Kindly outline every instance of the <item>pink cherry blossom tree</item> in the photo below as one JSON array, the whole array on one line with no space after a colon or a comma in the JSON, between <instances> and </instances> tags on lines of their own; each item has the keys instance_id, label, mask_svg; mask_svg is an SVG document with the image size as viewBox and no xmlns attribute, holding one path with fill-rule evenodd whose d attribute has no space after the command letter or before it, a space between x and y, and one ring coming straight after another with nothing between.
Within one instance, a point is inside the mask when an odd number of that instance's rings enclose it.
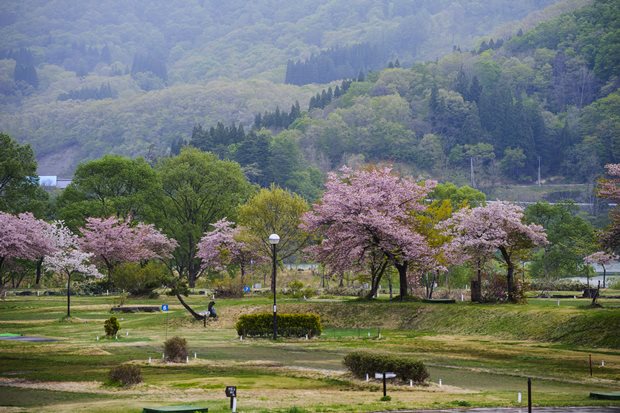
<instances>
[{"instance_id":1,"label":"pink cherry blossom tree","mask_svg":"<svg viewBox=\"0 0 620 413\"><path fill-rule=\"evenodd\" d=\"M608 177L600 179L598 182L597 193L599 197L607 199L617 204L620 204L620 164L609 164L605 166ZM609 216L611 222L609 226L599 233L600 238L599 241L605 250L613 251L617 253L620 252L620 207L617 206L610 211Z\"/></svg>"},{"instance_id":2,"label":"pink cherry blossom tree","mask_svg":"<svg viewBox=\"0 0 620 413\"><path fill-rule=\"evenodd\" d=\"M241 283L243 284L248 265L252 262L256 262L263 259L248 243L243 240L244 235L242 227L234 227L234 223L224 218L211 225L215 228L211 232L205 233L198 244L197 249L196 257L201 259L201 268L204 270L209 269L217 271L221 271L231 265L239 267Z\"/></svg>"},{"instance_id":3,"label":"pink cherry blossom tree","mask_svg":"<svg viewBox=\"0 0 620 413\"><path fill-rule=\"evenodd\" d=\"M409 280L407 276L407 269L430 254L429 248L424 237L415 229L415 213L425 210L424 200L429 191L436 185L433 180L419 184L408 178L400 177L392 173L392 168L353 171L347 168L342 169L340 174L331 173L328 177L325 193L321 201L315 204L310 212L304 215L302 228L309 232L321 235L324 240L314 249L317 259L335 269L355 269L362 263L372 262L374 253L378 251L398 270L399 275L401 300L408 295Z\"/></svg>"},{"instance_id":4,"label":"pink cherry blossom tree","mask_svg":"<svg viewBox=\"0 0 620 413\"><path fill-rule=\"evenodd\" d=\"M3 276L5 266L13 260L37 260L55 250L55 246L53 240L50 236L50 225L44 221L37 219L30 213L23 213L16 216L11 214L0 212L0 288L4 287L8 281L8 277Z\"/></svg>"},{"instance_id":5,"label":"pink cherry blossom tree","mask_svg":"<svg viewBox=\"0 0 620 413\"><path fill-rule=\"evenodd\" d=\"M85 226L81 231L83 235L80 241L81 247L84 251L92 253L94 261L106 267L109 282L111 282L111 275L115 267L121 263L128 262L136 262L154 259L165 259L170 257L177 245L176 241L168 238L156 229L153 225L140 223L133 228L128 221L120 221L117 217L103 218L87 218Z\"/></svg>"},{"instance_id":6,"label":"pink cherry blossom tree","mask_svg":"<svg viewBox=\"0 0 620 413\"><path fill-rule=\"evenodd\" d=\"M451 249L456 250L461 248L465 254L469 254L477 260L481 260L499 250L507 268L508 301L516 302L514 283L514 259L518 254L537 246L546 245L547 239L543 227L539 225L524 223L523 208L513 204L498 201L472 209L462 209L457 212L443 224L447 235L453 236Z\"/></svg>"},{"instance_id":7,"label":"pink cherry blossom tree","mask_svg":"<svg viewBox=\"0 0 620 413\"><path fill-rule=\"evenodd\" d=\"M86 275L101 278L102 276L94 265L90 264L93 254L81 250L80 247L78 237L74 234L62 222L58 220L52 228L51 234L55 244L55 251L44 258L43 265L47 270L67 276L67 317L70 317L71 276L76 273L80 273Z\"/></svg>"},{"instance_id":8,"label":"pink cherry blossom tree","mask_svg":"<svg viewBox=\"0 0 620 413\"><path fill-rule=\"evenodd\" d=\"M606 265L610 264L613 261L618 259L619 257L613 254L606 252L602 251L598 251L584 258L584 262L588 264L597 264L602 266L603 270L603 288L606 288ZM587 277L588 289L590 286L589 281L590 277Z\"/></svg>"}]
</instances>

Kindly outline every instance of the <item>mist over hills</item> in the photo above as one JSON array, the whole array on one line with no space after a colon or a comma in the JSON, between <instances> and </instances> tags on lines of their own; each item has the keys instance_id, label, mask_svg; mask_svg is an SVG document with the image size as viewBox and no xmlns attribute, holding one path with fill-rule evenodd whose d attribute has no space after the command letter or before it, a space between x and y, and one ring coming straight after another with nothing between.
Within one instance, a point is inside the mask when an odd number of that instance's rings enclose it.
<instances>
[{"instance_id":1,"label":"mist over hills","mask_svg":"<svg viewBox=\"0 0 620 413\"><path fill-rule=\"evenodd\" d=\"M70 175L77 162L110 153L158 157L168 154L171 142L180 138L189 140L194 125L213 126L217 122L251 124L255 113L280 107L287 110L297 100L306 110L309 99L325 87L321 85L292 86L283 84L287 62L303 62L331 48L348 47L366 43L381 46L386 59L383 68L397 59L402 67L443 56L457 47L461 50L477 48L479 36L496 33L516 32L515 27L527 27L529 15L541 19L589 3L585 1L532 0L516 2L505 0L483 1L352 1L337 0L288 2L284 1L176 1L137 1L128 3L119 1L5 1L0 6L0 130L34 146L42 174ZM328 163L315 159L310 161L324 169L342 162L342 155ZM414 134L432 131L408 123L405 129ZM306 145L305 156L316 149Z\"/></svg>"}]
</instances>

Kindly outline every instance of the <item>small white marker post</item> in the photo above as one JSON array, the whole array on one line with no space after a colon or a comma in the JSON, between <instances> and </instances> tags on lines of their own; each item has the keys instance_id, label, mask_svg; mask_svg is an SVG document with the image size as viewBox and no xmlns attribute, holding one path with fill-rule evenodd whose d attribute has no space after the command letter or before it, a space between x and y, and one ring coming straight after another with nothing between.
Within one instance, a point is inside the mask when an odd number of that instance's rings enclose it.
<instances>
[{"instance_id":1,"label":"small white marker post","mask_svg":"<svg viewBox=\"0 0 620 413\"><path fill-rule=\"evenodd\" d=\"M189 356L186 356L186 363L189 363Z\"/></svg>"},{"instance_id":2,"label":"small white marker post","mask_svg":"<svg viewBox=\"0 0 620 413\"><path fill-rule=\"evenodd\" d=\"M162 360L166 359L165 358L165 353L162 353Z\"/></svg>"},{"instance_id":3,"label":"small white marker post","mask_svg":"<svg viewBox=\"0 0 620 413\"><path fill-rule=\"evenodd\" d=\"M369 331L367 335L368 335L369 338L370 336L370 332Z\"/></svg>"},{"instance_id":4,"label":"small white marker post","mask_svg":"<svg viewBox=\"0 0 620 413\"><path fill-rule=\"evenodd\" d=\"M310 339L308 338L308 334L306 334L305 337L306 340Z\"/></svg>"},{"instance_id":5,"label":"small white marker post","mask_svg":"<svg viewBox=\"0 0 620 413\"><path fill-rule=\"evenodd\" d=\"M605 365L605 363L603 359L601 362L601 367L604 367Z\"/></svg>"},{"instance_id":6,"label":"small white marker post","mask_svg":"<svg viewBox=\"0 0 620 413\"><path fill-rule=\"evenodd\" d=\"M558 298L557 302L557 306L560 306L560 301Z\"/></svg>"},{"instance_id":7,"label":"small white marker post","mask_svg":"<svg viewBox=\"0 0 620 413\"><path fill-rule=\"evenodd\" d=\"M517 397L517 401L520 405L522 402L522 393L520 392L519 391Z\"/></svg>"},{"instance_id":8,"label":"small white marker post","mask_svg":"<svg viewBox=\"0 0 620 413\"><path fill-rule=\"evenodd\" d=\"M366 373L365 381L368 382L369 380L369 375L370 374Z\"/></svg>"},{"instance_id":9,"label":"small white marker post","mask_svg":"<svg viewBox=\"0 0 620 413\"><path fill-rule=\"evenodd\" d=\"M127 330L126 335L127 338L129 334L129 333Z\"/></svg>"},{"instance_id":10,"label":"small white marker post","mask_svg":"<svg viewBox=\"0 0 620 413\"><path fill-rule=\"evenodd\" d=\"M197 354L195 351L194 355L194 359L197 359Z\"/></svg>"},{"instance_id":11,"label":"small white marker post","mask_svg":"<svg viewBox=\"0 0 620 413\"><path fill-rule=\"evenodd\" d=\"M410 379L409 382L409 387L413 387L413 380Z\"/></svg>"},{"instance_id":12,"label":"small white marker post","mask_svg":"<svg viewBox=\"0 0 620 413\"><path fill-rule=\"evenodd\" d=\"M152 359L150 356L148 359L148 363L151 364L152 360Z\"/></svg>"},{"instance_id":13,"label":"small white marker post","mask_svg":"<svg viewBox=\"0 0 620 413\"><path fill-rule=\"evenodd\" d=\"M240 341L243 341L243 336L241 336L243 335L239 336Z\"/></svg>"},{"instance_id":14,"label":"small white marker post","mask_svg":"<svg viewBox=\"0 0 620 413\"><path fill-rule=\"evenodd\" d=\"M96 341L99 341L99 337L97 334Z\"/></svg>"},{"instance_id":15,"label":"small white marker post","mask_svg":"<svg viewBox=\"0 0 620 413\"><path fill-rule=\"evenodd\" d=\"M116 335L115 338L115 340L118 340L118 335Z\"/></svg>"},{"instance_id":16,"label":"small white marker post","mask_svg":"<svg viewBox=\"0 0 620 413\"><path fill-rule=\"evenodd\" d=\"M461 300L463 303L464 299L464 295L465 294L461 293Z\"/></svg>"},{"instance_id":17,"label":"small white marker post","mask_svg":"<svg viewBox=\"0 0 620 413\"><path fill-rule=\"evenodd\" d=\"M442 379L440 378L438 382L439 387L442 387Z\"/></svg>"}]
</instances>

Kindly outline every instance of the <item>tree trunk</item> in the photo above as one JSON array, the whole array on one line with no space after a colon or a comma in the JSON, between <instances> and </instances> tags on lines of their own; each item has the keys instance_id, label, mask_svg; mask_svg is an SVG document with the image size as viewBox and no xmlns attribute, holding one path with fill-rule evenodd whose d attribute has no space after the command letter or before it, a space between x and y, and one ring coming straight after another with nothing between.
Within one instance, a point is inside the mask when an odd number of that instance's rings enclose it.
<instances>
[{"instance_id":1,"label":"tree trunk","mask_svg":"<svg viewBox=\"0 0 620 413\"><path fill-rule=\"evenodd\" d=\"M197 320L202 320L206 318L208 316L204 316L198 313L194 310L185 302L180 294L176 294L176 296L179 301L188 312Z\"/></svg>"},{"instance_id":2,"label":"tree trunk","mask_svg":"<svg viewBox=\"0 0 620 413\"><path fill-rule=\"evenodd\" d=\"M367 294L366 298L371 299L376 297L377 293L383 274L384 274L388 264L388 260L384 260L378 267L371 267L371 291Z\"/></svg>"},{"instance_id":3,"label":"tree trunk","mask_svg":"<svg viewBox=\"0 0 620 413\"><path fill-rule=\"evenodd\" d=\"M35 284L38 288L40 283L42 275L42 269L43 257L41 257L37 262L36 267L36 271Z\"/></svg>"},{"instance_id":4,"label":"tree trunk","mask_svg":"<svg viewBox=\"0 0 620 413\"><path fill-rule=\"evenodd\" d=\"M601 287L606 288L606 269L604 264L603 263L602 267L604 271L603 276L603 286Z\"/></svg>"},{"instance_id":5,"label":"tree trunk","mask_svg":"<svg viewBox=\"0 0 620 413\"><path fill-rule=\"evenodd\" d=\"M71 274L72 273L68 272L67 289L67 318L70 318L70 302L71 288L70 290L71 282Z\"/></svg>"},{"instance_id":6,"label":"tree trunk","mask_svg":"<svg viewBox=\"0 0 620 413\"><path fill-rule=\"evenodd\" d=\"M408 296L408 290L407 271L408 263L406 262L404 263L394 263L395 268L398 270L399 275L400 289L399 294L400 292L400 301L404 301L404 298Z\"/></svg>"},{"instance_id":7,"label":"tree trunk","mask_svg":"<svg viewBox=\"0 0 620 413\"><path fill-rule=\"evenodd\" d=\"M514 284L514 265L511 259L510 255L504 247L500 247L499 249L507 265L507 278L508 300L509 302L514 303L516 302Z\"/></svg>"}]
</instances>

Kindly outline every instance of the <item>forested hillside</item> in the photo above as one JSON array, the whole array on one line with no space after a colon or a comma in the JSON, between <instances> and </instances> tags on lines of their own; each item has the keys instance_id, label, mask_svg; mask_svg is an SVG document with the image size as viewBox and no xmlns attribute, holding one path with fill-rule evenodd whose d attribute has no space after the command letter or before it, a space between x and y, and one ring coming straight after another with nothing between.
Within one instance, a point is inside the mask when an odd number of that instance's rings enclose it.
<instances>
[{"instance_id":1,"label":"forested hillside","mask_svg":"<svg viewBox=\"0 0 620 413\"><path fill-rule=\"evenodd\" d=\"M496 31L501 32L525 19L524 27L533 21L585 4L586 0L528 0L524 1L424 0L413 2L402 0L338 0L306 1L262 0L253 2L194 0L120 2L116 0L71 2L60 0L42 2L10 0L0 3L0 129L22 141L32 143L39 159L42 173L70 174L77 162L109 152L131 155L164 155L175 138L188 137L194 125L214 126L218 121L242 123L249 128L258 109L289 108L297 99L303 106L322 87L310 86L302 88L284 85L287 64L303 68L297 84L335 79L341 76L387 67L391 61L408 68L414 63L439 57L456 47L461 50L477 47L479 37ZM319 67L314 62L327 62L316 77L306 78L307 67Z\"/></svg>"},{"instance_id":2,"label":"forested hillside","mask_svg":"<svg viewBox=\"0 0 620 413\"><path fill-rule=\"evenodd\" d=\"M488 39L474 52L456 50L435 62L415 64L412 68L394 68L372 73L364 79L353 82L342 96L332 99L332 90L328 89L328 103L314 106L308 113L290 126L287 134L294 136L307 160L326 171L347 163L390 161L399 163L414 173L462 182L473 180L476 187L489 187L504 181L530 183L537 180L539 164L542 178L578 182L591 182L602 173L604 164L620 162L620 95L618 91L620 70L620 3L616 0L596 0L593 4L546 22L527 32L519 31L507 39ZM323 101L323 93L315 96L314 101Z\"/></svg>"}]
</instances>

